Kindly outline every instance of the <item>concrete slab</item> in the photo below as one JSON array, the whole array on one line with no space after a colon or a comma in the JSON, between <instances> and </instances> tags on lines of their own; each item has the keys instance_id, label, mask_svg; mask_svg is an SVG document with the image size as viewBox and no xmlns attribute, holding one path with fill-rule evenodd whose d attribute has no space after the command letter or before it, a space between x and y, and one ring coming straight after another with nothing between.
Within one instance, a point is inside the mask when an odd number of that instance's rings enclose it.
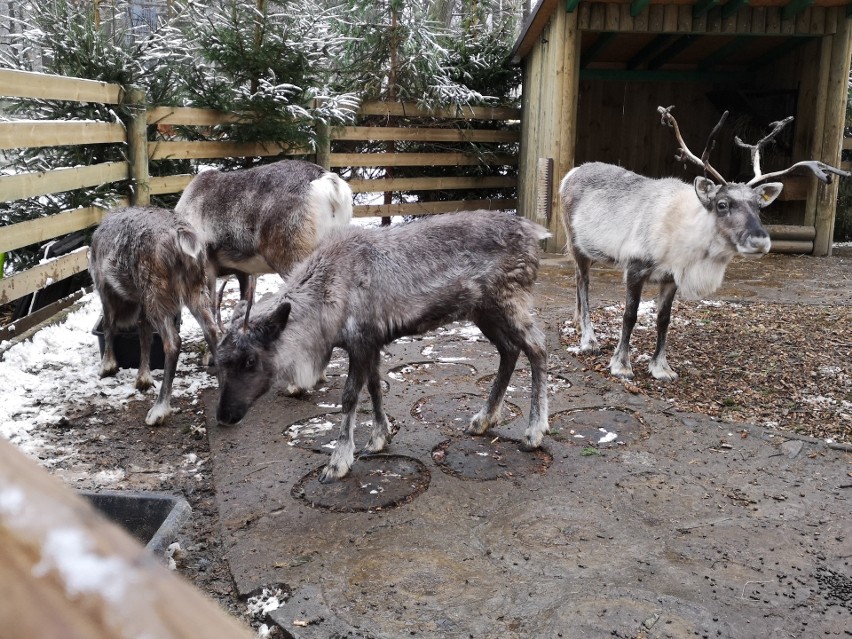
<instances>
[{"instance_id":1,"label":"concrete slab","mask_svg":"<svg viewBox=\"0 0 852 639\"><path fill-rule=\"evenodd\" d=\"M517 408L501 426L484 438L469 438L460 431L484 400L498 359L491 346L458 325L388 346L383 360L387 410L399 429L387 453L414 460L427 471L422 491L394 504L352 512L313 506L298 491L328 459L328 431L306 429L331 422L336 433L341 373L345 375L345 353L334 358L328 387L295 399L272 393L257 403L243 424L228 429L208 424L215 481L231 572L239 592L245 595L269 584L287 584L295 593L272 617L290 637L466 637L502 639L536 637L723 637L758 638L848 636L852 627L852 510L849 506L849 455L814 442L783 438L755 427L721 424L701 415L677 413L665 403L628 392L623 385L584 368L558 345L558 325L573 308L573 270L561 259L546 260L538 289L539 315L548 335L552 434L545 439L546 464L534 464L510 448L522 433L529 402L525 359L519 362L508 401ZM335 490L380 490L372 459L362 459ZM594 299L620 299L620 276L608 272L609 286L597 287ZM214 415L215 392L206 393L206 415ZM369 402L363 397L364 422L370 420Z\"/></svg>"}]
</instances>

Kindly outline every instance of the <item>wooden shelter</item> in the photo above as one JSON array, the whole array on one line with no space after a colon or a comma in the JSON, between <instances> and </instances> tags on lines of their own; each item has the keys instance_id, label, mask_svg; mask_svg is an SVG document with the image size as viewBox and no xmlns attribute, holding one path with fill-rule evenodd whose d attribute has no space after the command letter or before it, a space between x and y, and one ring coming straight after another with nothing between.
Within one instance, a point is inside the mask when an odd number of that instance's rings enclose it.
<instances>
[{"instance_id":1,"label":"wooden shelter","mask_svg":"<svg viewBox=\"0 0 852 639\"><path fill-rule=\"evenodd\" d=\"M785 168L800 160L815 159L840 167L850 61L850 19L852 4L845 0L540 0L525 22L514 49L515 61L523 65L522 138L519 184L519 209L523 215L545 221L554 235L547 249L560 251L566 243L558 212L558 183L574 165L593 160L613 163L651 177L674 175L691 181L698 167L683 168L673 159L677 145L670 129L661 125L657 106L677 105L674 112L689 148L699 155L711 130L725 110L731 111L710 162L729 180L747 180L753 176L747 151L733 145L734 135L751 144L766 134L768 124L790 115L796 116L764 158L763 171ZM825 187L809 174L784 178L784 194L767 210L774 249L830 255L839 180Z\"/></svg>"}]
</instances>

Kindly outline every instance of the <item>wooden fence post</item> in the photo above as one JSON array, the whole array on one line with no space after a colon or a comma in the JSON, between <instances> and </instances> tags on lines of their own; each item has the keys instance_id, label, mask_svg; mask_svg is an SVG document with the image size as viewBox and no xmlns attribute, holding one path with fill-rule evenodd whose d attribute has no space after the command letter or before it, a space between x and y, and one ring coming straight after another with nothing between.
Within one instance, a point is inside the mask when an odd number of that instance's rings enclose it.
<instances>
[{"instance_id":1,"label":"wooden fence post","mask_svg":"<svg viewBox=\"0 0 852 639\"><path fill-rule=\"evenodd\" d=\"M330 169L331 139L330 132L330 128L327 123L317 122L316 127L316 146L315 163L328 170Z\"/></svg>"},{"instance_id":2,"label":"wooden fence post","mask_svg":"<svg viewBox=\"0 0 852 639\"><path fill-rule=\"evenodd\" d=\"M131 114L130 125L127 132L127 137L129 152L130 171L133 188L130 199L132 205L139 206L145 206L150 204L150 187L148 162L147 113L146 95L143 89L131 87L126 94Z\"/></svg>"}]
</instances>

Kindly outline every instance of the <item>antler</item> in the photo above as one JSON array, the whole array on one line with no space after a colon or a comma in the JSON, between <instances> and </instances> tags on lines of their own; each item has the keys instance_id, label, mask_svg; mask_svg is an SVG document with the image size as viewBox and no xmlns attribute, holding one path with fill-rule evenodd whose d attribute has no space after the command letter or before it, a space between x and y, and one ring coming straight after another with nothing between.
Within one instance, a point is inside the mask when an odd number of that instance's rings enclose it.
<instances>
[{"instance_id":1,"label":"antler","mask_svg":"<svg viewBox=\"0 0 852 639\"><path fill-rule=\"evenodd\" d=\"M242 330L246 333L249 329L249 319L255 293L256 283L255 277L253 275L249 275L247 280L246 303L247 303Z\"/></svg>"},{"instance_id":2,"label":"antler","mask_svg":"<svg viewBox=\"0 0 852 639\"><path fill-rule=\"evenodd\" d=\"M690 151L684 141L675 118L671 113L674 105L666 107L659 106L657 110L661 115L661 123L665 126L672 128L679 145L679 150L675 157L678 161L685 162L688 160L695 164L703 167L705 171L715 178L720 184L727 184L727 182L718 171L713 168L709 162L709 157L711 152L715 146L716 138L720 130L728 115L728 111L725 111L716 126L712 129L703 153L700 158Z\"/></svg>"},{"instance_id":3,"label":"antler","mask_svg":"<svg viewBox=\"0 0 852 639\"><path fill-rule=\"evenodd\" d=\"M824 183L829 184L833 181L830 174L834 174L843 177L851 177L852 173L837 168L819 161L813 160L807 161L801 161L784 170L774 172L760 176L754 178L748 182L748 186L753 186L758 183L767 180L781 177L795 172L800 169L810 170L815 177Z\"/></svg>"},{"instance_id":4,"label":"antler","mask_svg":"<svg viewBox=\"0 0 852 639\"><path fill-rule=\"evenodd\" d=\"M762 175L760 166L762 149L777 136L786 125L793 121L794 116L789 116L782 120L774 122L769 125L772 129L769 133L753 145L745 144L737 135L734 140L736 145L749 150L754 174L756 176L747 184L751 185L754 181L758 181L762 179Z\"/></svg>"},{"instance_id":5,"label":"antler","mask_svg":"<svg viewBox=\"0 0 852 639\"><path fill-rule=\"evenodd\" d=\"M745 144L739 137L735 137L735 142L739 147L749 149L755 177L750 180L746 185L751 186L763 181L781 177L795 172L801 169L811 171L817 179L827 184L832 182L831 174L847 177L852 177L852 173L837 168L816 160L801 161L786 169L763 175L760 168L761 150L788 124L794 120L792 115L782 120L771 123L772 130L754 145Z\"/></svg>"}]
</instances>

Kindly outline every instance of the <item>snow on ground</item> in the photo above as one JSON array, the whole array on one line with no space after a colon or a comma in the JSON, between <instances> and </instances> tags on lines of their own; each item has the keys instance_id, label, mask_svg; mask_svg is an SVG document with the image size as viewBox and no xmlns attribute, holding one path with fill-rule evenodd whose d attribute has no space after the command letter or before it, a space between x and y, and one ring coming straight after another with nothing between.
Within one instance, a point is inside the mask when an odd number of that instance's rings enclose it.
<instances>
[{"instance_id":1,"label":"snow on ground","mask_svg":"<svg viewBox=\"0 0 852 639\"><path fill-rule=\"evenodd\" d=\"M81 298L73 312L60 322L37 331L32 338L14 345L6 351L0 364L0 384L4 390L3 400L0 404L0 435L8 439L32 456L43 457L40 452L50 450L54 462L73 454L73 444L58 449L47 437L46 428L62 421L67 414L83 407L119 407L132 400L146 399L153 402L157 395L162 377L162 370L154 371L155 387L143 393L133 388L137 369L120 369L115 377L99 379L100 355L97 337L91 332L101 315L101 303L96 293L90 293ZM214 386L217 381L201 367L197 358L190 355L193 351L200 353L204 342L200 327L188 311L184 310L181 321L182 347L172 393L173 397L194 396L203 388ZM258 277L256 297L278 289L282 280L275 274ZM226 288L223 308L233 303L238 297L238 287L235 280L231 280Z\"/></svg>"}]
</instances>

